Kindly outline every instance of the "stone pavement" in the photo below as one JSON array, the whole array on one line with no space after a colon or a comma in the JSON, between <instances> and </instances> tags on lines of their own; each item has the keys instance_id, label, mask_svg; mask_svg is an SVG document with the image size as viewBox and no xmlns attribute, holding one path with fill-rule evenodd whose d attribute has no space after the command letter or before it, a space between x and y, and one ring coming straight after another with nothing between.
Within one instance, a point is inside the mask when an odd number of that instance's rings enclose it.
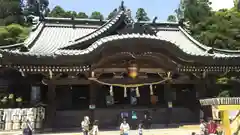
<instances>
[{"instance_id":1,"label":"stone pavement","mask_svg":"<svg viewBox=\"0 0 240 135\"><path fill-rule=\"evenodd\" d=\"M177 128L174 128L170 129L156 129L148 130L144 130L144 135L191 135L192 132L198 132L198 130L194 129L185 129ZM38 135L82 135L82 133L70 132L66 133L51 133L39 134L35 134ZM102 131L98 134L103 135L119 135L120 132L118 131ZM16 131L18 132L0 132L0 135L21 135L21 131ZM131 130L129 135L136 135L137 131L135 130Z\"/></svg>"},{"instance_id":2,"label":"stone pavement","mask_svg":"<svg viewBox=\"0 0 240 135\"><path fill-rule=\"evenodd\" d=\"M180 129L176 128L178 129L160 129L146 130L144 131L144 135L191 135L192 132L199 132L196 130L190 130L184 129ZM103 131L98 134L102 135L119 135L120 132L118 131ZM83 135L80 133L76 133L76 132L74 133L62 133L60 134L63 135ZM135 130L131 130L129 134L130 135L136 135L137 133L137 131ZM56 135L61 133L54 133L56 134L40 134L43 135Z\"/></svg>"}]
</instances>

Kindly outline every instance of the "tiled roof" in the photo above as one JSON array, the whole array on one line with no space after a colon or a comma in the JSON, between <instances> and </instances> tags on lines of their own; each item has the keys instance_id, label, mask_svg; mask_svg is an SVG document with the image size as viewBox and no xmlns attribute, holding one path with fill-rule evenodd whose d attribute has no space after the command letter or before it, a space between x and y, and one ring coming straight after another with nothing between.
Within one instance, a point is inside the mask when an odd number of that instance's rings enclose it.
<instances>
[{"instance_id":1,"label":"tiled roof","mask_svg":"<svg viewBox=\"0 0 240 135\"><path fill-rule=\"evenodd\" d=\"M140 40L144 42L150 42L156 45L160 48L168 49L172 54L176 55L176 57L182 57L188 59L207 61L221 60L230 59L234 61L240 59L240 51L234 51L217 49L205 46L194 39L177 23L159 23L141 22L137 22L138 24L142 24L142 26L146 24L156 31L157 31L157 35L139 34L135 33L131 34L122 34L110 35L112 32L117 31L117 28L120 24L125 23L125 19L132 22L132 20L126 15L125 11L120 11L110 20L106 21L102 21L103 25L100 25L100 21L88 19L80 19L76 20L68 19L60 18L62 19L51 18L47 18L44 22L36 24L34 31L30 35L28 39L23 44L30 49L26 52L22 52L19 50L0 50L4 57L15 56L22 56L27 57L31 56L36 57L49 57L72 56L78 56L82 57L91 56L95 52L100 49L107 44L108 45L112 45L107 42L113 42L124 41L128 42L131 40ZM211 53L208 51L212 49L214 50ZM85 45L84 49L81 48Z\"/></svg>"},{"instance_id":2,"label":"tiled roof","mask_svg":"<svg viewBox=\"0 0 240 135\"><path fill-rule=\"evenodd\" d=\"M124 11L120 10L115 17L114 17L99 28L92 32L88 34L87 35L74 40L74 42L72 43L70 43L64 47L62 48L64 49L71 48L75 48L77 46L82 46L84 42L88 41L92 39L97 39L101 38L104 34L102 33L111 33L109 32L114 31L117 29L113 26L118 25L120 25L121 21L122 18L122 22L125 16ZM116 29L111 29L111 28L115 28Z\"/></svg>"},{"instance_id":3,"label":"tiled roof","mask_svg":"<svg viewBox=\"0 0 240 135\"><path fill-rule=\"evenodd\" d=\"M40 35L37 41L36 41L30 50L29 53L44 54L49 54L54 52L60 48L65 46L70 43L74 41L71 40L81 37L82 37L90 33L96 29L90 28L81 28L63 27L45 27L41 33L41 37Z\"/></svg>"},{"instance_id":4,"label":"tiled roof","mask_svg":"<svg viewBox=\"0 0 240 135\"><path fill-rule=\"evenodd\" d=\"M212 54L208 53L209 50L212 49L212 48L202 44L197 41L186 32L183 28L179 26L178 29L172 30L160 30L157 34L157 36L161 37L162 40L170 41L172 43L180 45L180 47L184 52L188 52L192 55L196 55L211 56L218 58L229 57L240 57L240 51L225 50L221 49L215 49L214 47L214 53Z\"/></svg>"}]
</instances>

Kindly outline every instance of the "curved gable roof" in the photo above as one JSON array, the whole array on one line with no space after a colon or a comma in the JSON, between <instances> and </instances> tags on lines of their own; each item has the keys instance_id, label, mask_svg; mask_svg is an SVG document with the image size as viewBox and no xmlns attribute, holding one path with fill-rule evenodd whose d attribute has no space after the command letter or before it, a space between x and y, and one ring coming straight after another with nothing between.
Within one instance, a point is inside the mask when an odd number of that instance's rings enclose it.
<instances>
[{"instance_id":1,"label":"curved gable roof","mask_svg":"<svg viewBox=\"0 0 240 135\"><path fill-rule=\"evenodd\" d=\"M34 26L33 32L32 32L27 40L23 43L12 45L12 47L19 46L24 46L30 49L26 52L22 52L19 50L0 50L3 56L3 57L22 56L15 59L23 60L23 58L31 57L34 58L53 58L51 59L66 57L74 57L85 58L83 57L94 55L99 53L98 50L104 46L108 45L112 45L108 43L136 40L147 41L168 50L177 57L182 57L187 59L198 60L203 62L208 61L212 61L209 63L213 63L220 60L236 61L240 60L240 51L225 50L221 49L212 48L202 44L197 41L192 37L177 23L172 23L168 22L164 23L142 22L137 22L138 26L144 27L146 26L152 30L156 32L156 35L149 35L145 33L140 34L136 33L130 34L129 33L123 34L109 35L117 31L119 26L124 23L128 20L132 21L130 16L127 15L125 10L120 10L113 18L107 21L103 21L90 19L50 18L46 18L43 22L40 22ZM168 46L162 45L161 46L161 42L169 43ZM211 52L208 50L212 50ZM216 63L218 64L222 62ZM234 65L238 63L234 63Z\"/></svg>"}]
</instances>

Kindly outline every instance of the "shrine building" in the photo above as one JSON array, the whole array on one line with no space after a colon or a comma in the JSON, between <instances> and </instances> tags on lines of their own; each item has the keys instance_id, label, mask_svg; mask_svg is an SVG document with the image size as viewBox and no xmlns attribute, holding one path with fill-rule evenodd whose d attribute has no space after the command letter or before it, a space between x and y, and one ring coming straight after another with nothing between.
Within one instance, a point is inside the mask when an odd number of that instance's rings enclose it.
<instances>
[{"instance_id":1,"label":"shrine building","mask_svg":"<svg viewBox=\"0 0 240 135\"><path fill-rule=\"evenodd\" d=\"M156 17L152 22L137 22L131 18L130 10L124 8L120 8L111 20L84 19L70 18L55 18L49 17L34 19L32 30L29 36L23 43L5 46L1 46L0 53L0 63L1 91L8 91L22 97L23 103L28 102L32 105L40 102L46 106L46 115L45 128L62 128L79 127L84 115L88 115L90 118L99 120L100 126L113 125L117 125L118 117L121 112L130 112L134 110L138 113L138 118L141 119L144 111L148 110L151 114L153 118L153 124L180 123L191 123L199 121L199 113L200 105L198 101L199 98L214 97L218 87L215 82L217 77L224 75L233 76L238 76L240 69L240 51L227 50L212 48L202 44L195 40L185 29L184 25L179 22L175 23L171 22L158 22ZM34 90L37 95L33 103L31 96ZM230 88L237 89L238 85L231 85Z\"/></svg>"}]
</instances>

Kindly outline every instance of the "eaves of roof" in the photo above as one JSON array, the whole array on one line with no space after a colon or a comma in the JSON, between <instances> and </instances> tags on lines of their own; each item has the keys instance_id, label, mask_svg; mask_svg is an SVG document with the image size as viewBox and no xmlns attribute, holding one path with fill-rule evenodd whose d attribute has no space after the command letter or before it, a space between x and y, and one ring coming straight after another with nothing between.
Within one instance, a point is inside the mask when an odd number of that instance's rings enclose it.
<instances>
[{"instance_id":1,"label":"eaves of roof","mask_svg":"<svg viewBox=\"0 0 240 135\"><path fill-rule=\"evenodd\" d=\"M144 34L140 35L141 34L128 34L124 35L114 35L105 37L98 40L91 45L87 48L83 50L58 50L53 54L46 55L42 56L39 54L31 53L27 53L15 51L7 51L1 50L0 53L2 53L4 58L9 58L15 61L14 63L18 61L23 61L29 62L33 64L39 64L51 59L57 63L53 64L63 64L67 60L75 63L77 62L81 63L82 62L88 62L94 59L99 57L99 50L102 50L106 46L112 46L116 45L116 42L121 42L122 47L131 45L135 41L139 41L143 43L147 44L155 48L162 48L167 50L175 56L185 60L189 60L202 63L206 65L240 65L236 62L240 60L240 56L224 55L218 55L210 54L203 49L199 48L199 50L194 52L189 50L180 43L180 44L171 40L164 38L166 37L148 35ZM39 62L33 60L39 57ZM10 58L14 55L15 59Z\"/></svg>"}]
</instances>

